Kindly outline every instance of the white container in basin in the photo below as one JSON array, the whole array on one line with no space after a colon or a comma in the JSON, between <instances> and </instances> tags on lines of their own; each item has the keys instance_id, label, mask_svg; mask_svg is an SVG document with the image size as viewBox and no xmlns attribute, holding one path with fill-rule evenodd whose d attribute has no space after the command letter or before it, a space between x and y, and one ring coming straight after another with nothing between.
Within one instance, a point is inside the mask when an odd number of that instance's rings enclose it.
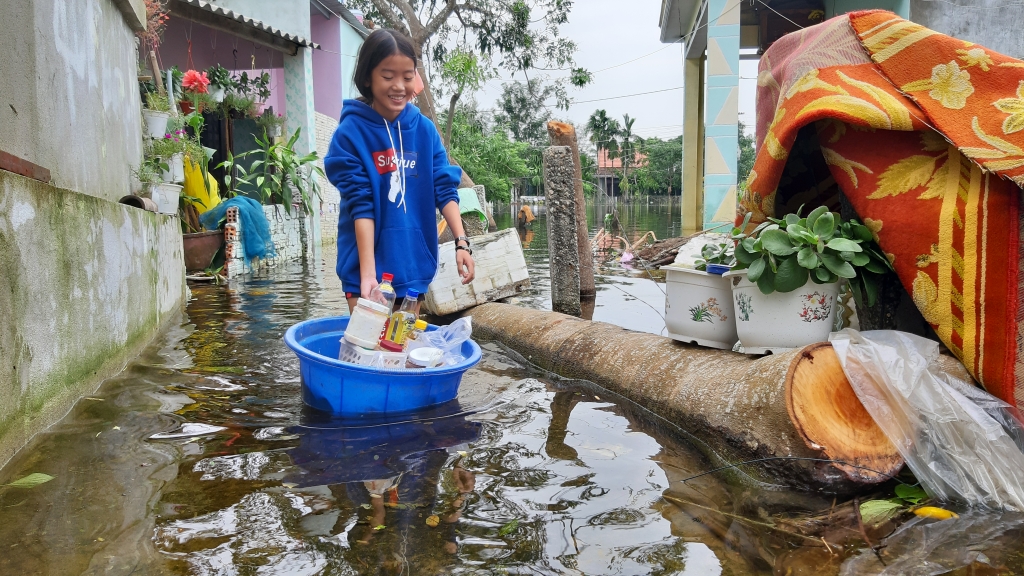
<instances>
[{"instance_id":1,"label":"white container in basin","mask_svg":"<svg viewBox=\"0 0 1024 576\"><path fill-rule=\"evenodd\" d=\"M837 310L839 283L817 284L809 280L799 289L786 293L774 292L767 295L763 294L758 287L747 279L747 270L726 272L723 276L730 284L732 291L733 309L736 321L736 329L743 353L752 354L778 353L828 340Z\"/></svg>"},{"instance_id":2,"label":"white container in basin","mask_svg":"<svg viewBox=\"0 0 1024 576\"><path fill-rule=\"evenodd\" d=\"M179 206L179 200L183 186L171 183L160 183L151 188L151 198L157 207L157 212L161 214L177 214Z\"/></svg>"},{"instance_id":3,"label":"white container in basin","mask_svg":"<svg viewBox=\"0 0 1024 576\"><path fill-rule=\"evenodd\" d=\"M352 311L350 320L344 334L343 339L353 345L372 350L376 348L389 316L389 308L383 305L361 297L357 302L356 308Z\"/></svg>"},{"instance_id":4,"label":"white container in basin","mask_svg":"<svg viewBox=\"0 0 1024 576\"><path fill-rule=\"evenodd\" d=\"M396 369L405 369L408 356L405 352L391 352L376 350L371 350L351 344L342 338L340 342L339 357L340 361L359 365L372 366L379 364L379 368Z\"/></svg>"},{"instance_id":5,"label":"white container in basin","mask_svg":"<svg viewBox=\"0 0 1024 576\"><path fill-rule=\"evenodd\" d=\"M737 339L736 326L731 302L732 294L728 281L721 276L676 265L669 265L659 268L666 272L666 310L665 318L668 336L676 340L719 349L732 349Z\"/></svg>"}]
</instances>

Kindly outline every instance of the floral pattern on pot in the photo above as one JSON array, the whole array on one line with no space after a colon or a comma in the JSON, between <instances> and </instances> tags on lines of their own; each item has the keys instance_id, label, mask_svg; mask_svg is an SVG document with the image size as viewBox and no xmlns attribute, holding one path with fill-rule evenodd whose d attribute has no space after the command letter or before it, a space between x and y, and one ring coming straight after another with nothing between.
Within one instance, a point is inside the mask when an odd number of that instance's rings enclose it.
<instances>
[{"instance_id":1,"label":"floral pattern on pot","mask_svg":"<svg viewBox=\"0 0 1024 576\"><path fill-rule=\"evenodd\" d=\"M740 293L735 296L737 305L739 309L739 319L746 322L750 320L750 316L753 312L752 299L750 295ZM735 280L739 280L738 276Z\"/></svg>"},{"instance_id":2,"label":"floral pattern on pot","mask_svg":"<svg viewBox=\"0 0 1024 576\"><path fill-rule=\"evenodd\" d=\"M826 295L816 291L811 294L803 295L802 309L800 315L803 321L809 323L817 321L826 321L830 320L832 315L833 299L832 295Z\"/></svg>"},{"instance_id":3,"label":"floral pattern on pot","mask_svg":"<svg viewBox=\"0 0 1024 576\"><path fill-rule=\"evenodd\" d=\"M707 322L713 324L716 315L721 322L727 321L728 317L724 315L715 297L710 297L705 302L701 302L696 306L689 308L691 319L695 322Z\"/></svg>"}]
</instances>

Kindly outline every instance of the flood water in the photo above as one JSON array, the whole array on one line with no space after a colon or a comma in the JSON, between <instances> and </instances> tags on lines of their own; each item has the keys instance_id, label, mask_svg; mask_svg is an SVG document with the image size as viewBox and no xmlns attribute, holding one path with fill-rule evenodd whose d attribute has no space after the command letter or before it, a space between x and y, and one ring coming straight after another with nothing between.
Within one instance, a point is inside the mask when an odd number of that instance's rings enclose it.
<instances>
[{"instance_id":1,"label":"flood water","mask_svg":"<svg viewBox=\"0 0 1024 576\"><path fill-rule=\"evenodd\" d=\"M584 382L564 381L530 367L496 345L485 343L482 362L465 376L457 401L420 414L354 425L333 420L302 406L296 359L281 341L286 328L304 319L341 314L345 307L329 252L324 262L292 263L264 276L219 286L192 284L193 298L181 319L120 373L78 403L64 420L37 438L0 472L0 574L392 575L477 574L837 574L845 559L867 555L856 527L838 526L827 544L784 528L779 518L830 513L834 499L804 495L718 473L680 482L722 464L721 459L670 423ZM642 300L660 307L659 288L635 272L609 265L603 267L595 319L634 321L637 329L658 331L661 318ZM974 547L1005 566L1024 568L1020 542L1024 518L985 516ZM523 305L542 305L545 297L543 218L527 251L536 288L521 298ZM54 479L31 489L1 486L36 472ZM676 218L663 212L642 225L670 235ZM630 300L611 287L616 282L635 296Z\"/></svg>"}]
</instances>

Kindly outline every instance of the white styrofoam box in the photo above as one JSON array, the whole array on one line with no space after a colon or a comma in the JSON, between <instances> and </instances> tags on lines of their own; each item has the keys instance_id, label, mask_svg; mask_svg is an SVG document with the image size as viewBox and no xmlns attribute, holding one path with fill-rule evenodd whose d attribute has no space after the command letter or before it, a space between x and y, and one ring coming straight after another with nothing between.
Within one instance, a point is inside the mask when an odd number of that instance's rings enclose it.
<instances>
[{"instance_id":1,"label":"white styrofoam box","mask_svg":"<svg viewBox=\"0 0 1024 576\"><path fill-rule=\"evenodd\" d=\"M694 268L696 260L702 259L701 252L702 248L707 244L718 243L729 241L730 237L729 234L715 233L706 233L693 238L679 248L674 264L680 265L686 268Z\"/></svg>"},{"instance_id":2,"label":"white styrofoam box","mask_svg":"<svg viewBox=\"0 0 1024 576\"><path fill-rule=\"evenodd\" d=\"M433 282L429 286L424 303L425 311L435 315L448 315L487 302L512 297L524 291L530 284L524 255L517 231L513 228L471 238L475 268L475 280L467 285L463 285L456 266L454 241L443 244L439 247L439 270Z\"/></svg>"}]
</instances>

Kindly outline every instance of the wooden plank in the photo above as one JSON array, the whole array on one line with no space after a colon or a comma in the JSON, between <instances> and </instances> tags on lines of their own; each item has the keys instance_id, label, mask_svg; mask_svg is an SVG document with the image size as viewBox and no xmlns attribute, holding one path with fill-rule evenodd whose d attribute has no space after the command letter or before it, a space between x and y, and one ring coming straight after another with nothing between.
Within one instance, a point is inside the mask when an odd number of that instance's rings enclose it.
<instances>
[{"instance_id":1,"label":"wooden plank","mask_svg":"<svg viewBox=\"0 0 1024 576\"><path fill-rule=\"evenodd\" d=\"M483 303L509 298L523 292L530 284L524 255L516 230L509 229L472 238L476 271L474 282L464 286L455 266L455 242L449 242L439 246L439 267L438 274L428 288L424 304L426 311L435 315L446 315L461 311Z\"/></svg>"},{"instance_id":2,"label":"wooden plank","mask_svg":"<svg viewBox=\"0 0 1024 576\"><path fill-rule=\"evenodd\" d=\"M0 169L1 169L46 183L51 182L51 175L48 169L4 151L0 150Z\"/></svg>"}]
</instances>

